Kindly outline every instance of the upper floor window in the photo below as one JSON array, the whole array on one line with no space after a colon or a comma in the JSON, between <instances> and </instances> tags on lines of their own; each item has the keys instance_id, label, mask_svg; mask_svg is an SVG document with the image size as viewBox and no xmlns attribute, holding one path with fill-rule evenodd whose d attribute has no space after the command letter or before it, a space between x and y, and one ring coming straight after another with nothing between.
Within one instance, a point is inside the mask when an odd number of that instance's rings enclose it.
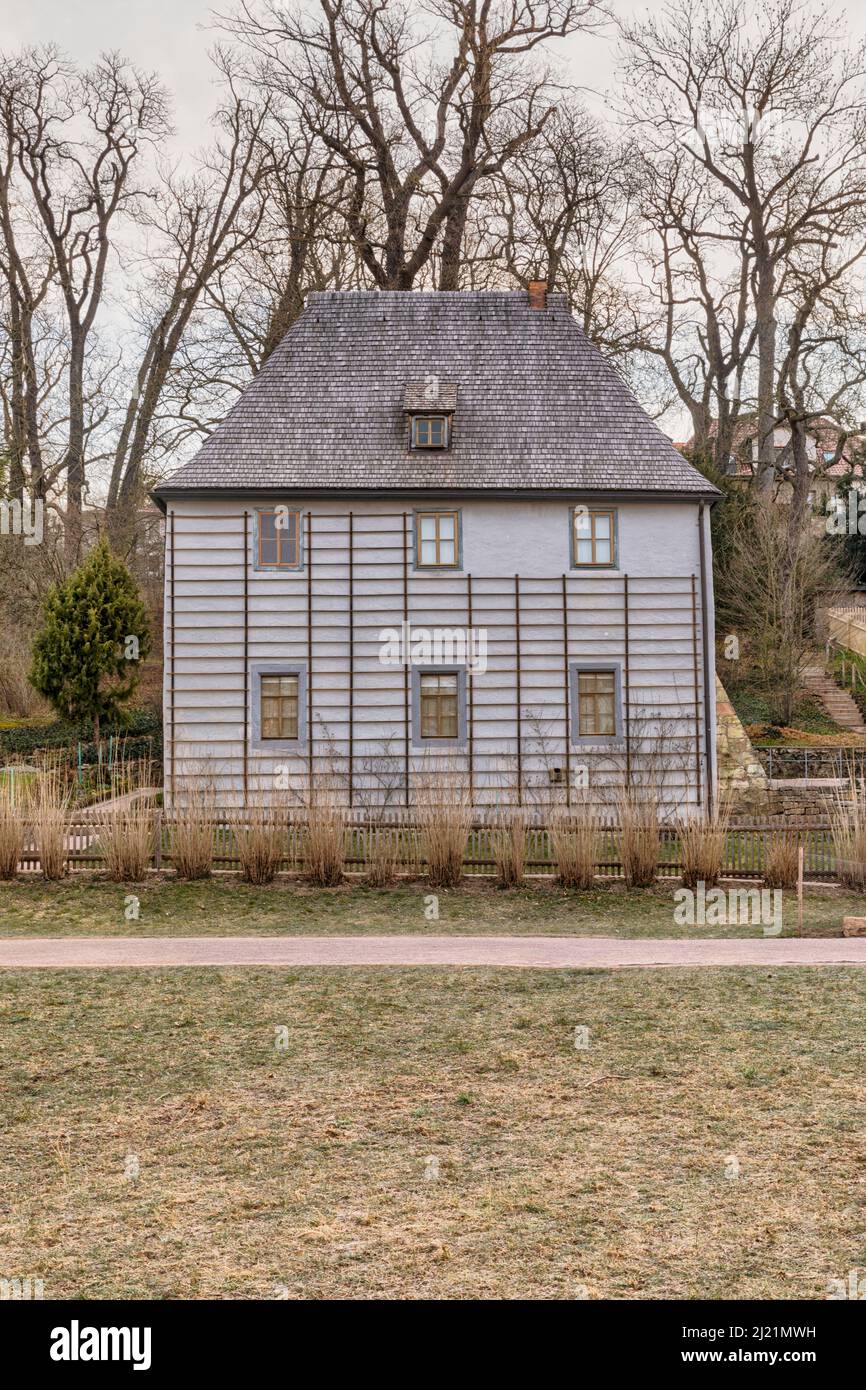
<instances>
[{"instance_id":1,"label":"upper floor window","mask_svg":"<svg viewBox=\"0 0 866 1390\"><path fill-rule=\"evenodd\" d=\"M271 509L257 511L257 564L258 568L295 569L300 567L301 521L300 511L280 506Z\"/></svg>"},{"instance_id":2,"label":"upper floor window","mask_svg":"<svg viewBox=\"0 0 866 1390\"><path fill-rule=\"evenodd\" d=\"M611 509L589 509L582 505L573 509L573 566L578 567L613 567L616 563L616 512Z\"/></svg>"},{"instance_id":3,"label":"upper floor window","mask_svg":"<svg viewBox=\"0 0 866 1390\"><path fill-rule=\"evenodd\" d=\"M413 415L411 421L411 435L412 447L418 449L444 449L448 447L450 434L450 423L449 416L445 414L429 414L425 415Z\"/></svg>"},{"instance_id":4,"label":"upper floor window","mask_svg":"<svg viewBox=\"0 0 866 1390\"><path fill-rule=\"evenodd\" d=\"M418 568L437 567L456 567L460 564L458 512L454 511L444 512L416 512L416 564Z\"/></svg>"}]
</instances>

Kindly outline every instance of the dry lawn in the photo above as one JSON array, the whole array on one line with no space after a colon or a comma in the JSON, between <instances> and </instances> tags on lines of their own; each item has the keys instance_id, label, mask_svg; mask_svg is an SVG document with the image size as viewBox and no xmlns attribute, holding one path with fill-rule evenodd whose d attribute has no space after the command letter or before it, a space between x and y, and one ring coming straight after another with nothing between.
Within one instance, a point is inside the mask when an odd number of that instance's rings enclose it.
<instances>
[{"instance_id":1,"label":"dry lawn","mask_svg":"<svg viewBox=\"0 0 866 1390\"><path fill-rule=\"evenodd\" d=\"M125 1298L822 1298L828 1281L862 1264L866 1241L862 971L843 969L577 972L391 970L22 972L3 974L0 1001L0 1065L4 1115L0 1196L0 1275L43 1277L46 1297ZM589 1049L575 1049L575 1027L589 1028Z\"/></svg>"},{"instance_id":2,"label":"dry lawn","mask_svg":"<svg viewBox=\"0 0 866 1390\"><path fill-rule=\"evenodd\" d=\"M382 889L349 885L325 891L287 880L256 888L233 878L187 883L168 878L131 886L80 877L59 883L28 882L0 883L0 936L39 935L354 934L372 933L537 934L605 935L626 937L762 937L761 925L694 927L676 925L673 919L675 883L628 891L621 883L578 892L550 885L501 890L490 884L465 884L457 890L438 890L440 920L425 917L425 898L432 890L422 882ZM809 935L840 935L844 915L866 915L866 898L862 893L816 888L805 895L804 931ZM796 894L783 892L784 935L796 932ZM126 917L131 894L139 898L138 919Z\"/></svg>"}]
</instances>

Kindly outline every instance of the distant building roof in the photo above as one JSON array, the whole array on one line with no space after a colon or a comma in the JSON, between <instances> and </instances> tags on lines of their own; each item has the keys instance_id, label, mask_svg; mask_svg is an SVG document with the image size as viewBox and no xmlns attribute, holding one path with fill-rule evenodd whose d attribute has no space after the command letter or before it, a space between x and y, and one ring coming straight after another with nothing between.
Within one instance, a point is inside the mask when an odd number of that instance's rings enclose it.
<instances>
[{"instance_id":1,"label":"distant building roof","mask_svg":"<svg viewBox=\"0 0 866 1390\"><path fill-rule=\"evenodd\" d=\"M824 476L830 477L862 472L861 462L866 452L866 435L859 431L849 432L842 449L839 461L832 463L843 428L837 422L826 416L817 416L806 424L806 434L825 457L821 460L826 466L817 470ZM734 427L732 452L737 456L736 474L740 476L751 476L753 469L750 459L751 445L758 435L758 422L754 412L748 412L739 417ZM712 421L709 436L714 439L718 431L718 421ZM788 427L783 420L776 428L783 431ZM693 437L685 447L690 450L694 442ZM784 445L776 448L777 455ZM793 458L789 463L793 469Z\"/></svg>"},{"instance_id":2,"label":"distant building roof","mask_svg":"<svg viewBox=\"0 0 866 1390\"><path fill-rule=\"evenodd\" d=\"M200 451L154 492L156 497L189 490L380 490L387 489L586 490L713 495L716 490L674 447L570 315L564 294L550 293L543 308L532 308L526 292L333 292L310 292L303 313ZM407 414L435 382L441 409L455 409L450 448L433 453L411 451ZM432 409L428 396L417 409Z\"/></svg>"}]
</instances>

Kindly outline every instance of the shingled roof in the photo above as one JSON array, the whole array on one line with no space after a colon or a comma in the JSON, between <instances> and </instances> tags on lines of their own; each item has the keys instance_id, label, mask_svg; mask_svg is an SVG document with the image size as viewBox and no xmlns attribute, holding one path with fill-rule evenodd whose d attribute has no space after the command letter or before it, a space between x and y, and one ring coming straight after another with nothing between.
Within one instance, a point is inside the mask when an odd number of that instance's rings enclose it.
<instances>
[{"instance_id":1,"label":"shingled roof","mask_svg":"<svg viewBox=\"0 0 866 1390\"><path fill-rule=\"evenodd\" d=\"M588 490L712 495L715 490L677 451L573 319L562 294L550 293L544 309L531 308L525 292L312 292L303 313L200 451L154 492L157 498L189 490L381 490L385 489ZM450 449L440 452L410 450L406 390L436 378L448 384L456 403Z\"/></svg>"}]
</instances>

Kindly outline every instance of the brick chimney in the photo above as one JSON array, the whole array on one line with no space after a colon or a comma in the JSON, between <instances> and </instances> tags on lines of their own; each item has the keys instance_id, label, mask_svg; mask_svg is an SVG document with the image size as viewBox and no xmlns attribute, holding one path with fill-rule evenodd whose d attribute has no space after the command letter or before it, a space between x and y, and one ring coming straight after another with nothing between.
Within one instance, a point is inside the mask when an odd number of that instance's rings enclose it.
<instances>
[{"instance_id":1,"label":"brick chimney","mask_svg":"<svg viewBox=\"0 0 866 1390\"><path fill-rule=\"evenodd\" d=\"M528 287L529 306L533 309L540 310L546 309L547 286L547 280L534 280L529 282Z\"/></svg>"}]
</instances>

